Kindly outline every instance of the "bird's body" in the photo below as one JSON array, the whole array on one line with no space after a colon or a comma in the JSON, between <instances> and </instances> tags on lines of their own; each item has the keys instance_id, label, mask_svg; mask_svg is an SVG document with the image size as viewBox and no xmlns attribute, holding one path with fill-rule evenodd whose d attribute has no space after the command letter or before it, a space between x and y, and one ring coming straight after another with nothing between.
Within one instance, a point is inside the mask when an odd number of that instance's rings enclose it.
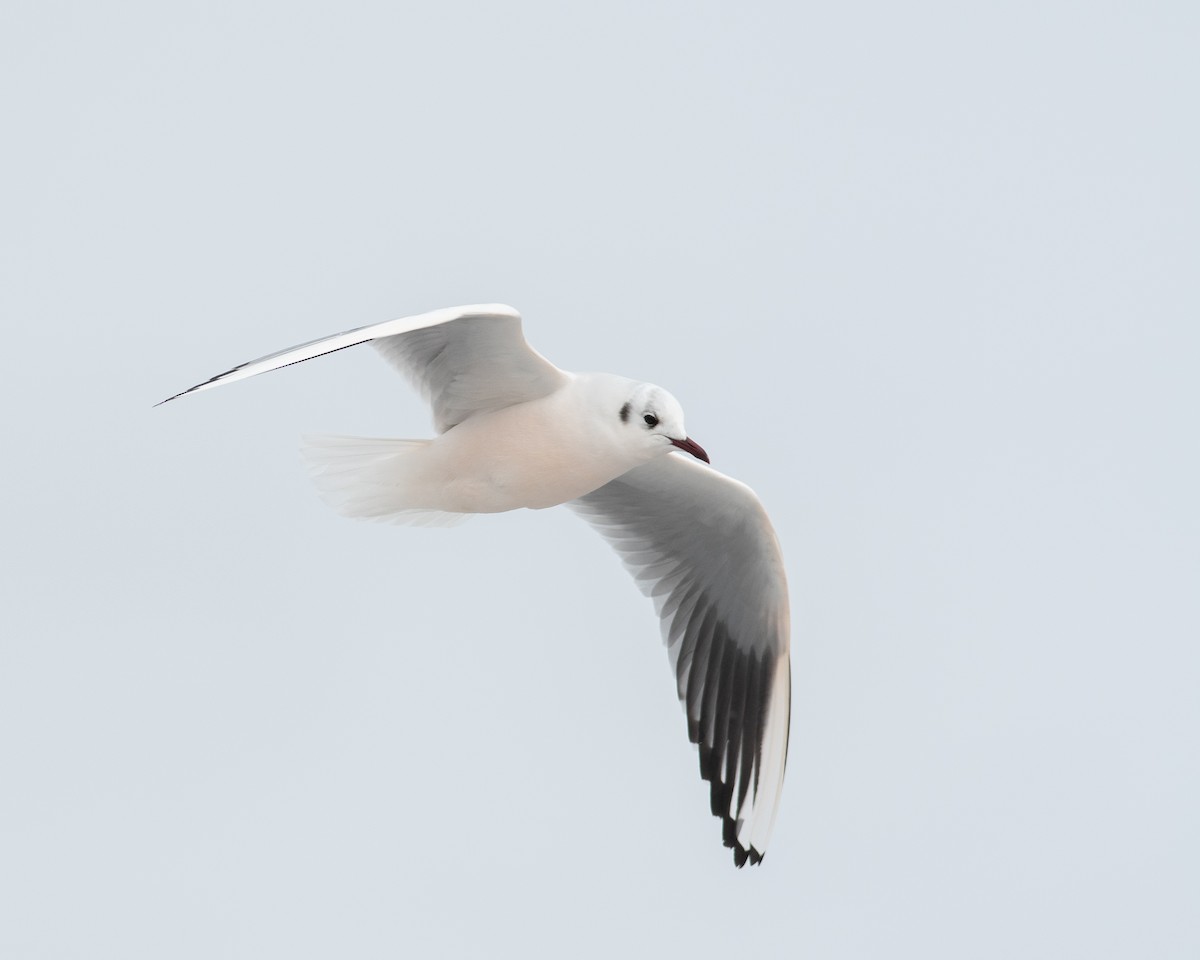
<instances>
[{"instance_id":1,"label":"bird's body","mask_svg":"<svg viewBox=\"0 0 1200 960\"><path fill-rule=\"evenodd\" d=\"M405 480L397 483L411 499L408 508L471 514L509 511L520 507L540 509L558 505L585 495L650 458L650 451L629 449L620 445L620 433L609 420L593 420L583 416L607 395L620 396L633 382L599 374L573 376L562 391L471 417L400 458L404 462ZM615 412L622 401L609 404Z\"/></svg>"},{"instance_id":2,"label":"bird's body","mask_svg":"<svg viewBox=\"0 0 1200 960\"><path fill-rule=\"evenodd\" d=\"M751 489L697 462L709 458L685 432L680 404L662 388L609 374L570 374L555 367L525 344L518 314L506 306L457 307L361 328L293 348L237 367L185 392L199 391L371 340L431 401L438 435L429 441L315 436L305 446L318 489L344 515L411 523L452 523L469 515L567 504L608 538L646 593L654 598L688 720L689 738L699 746L702 776L710 782L712 812L723 819L725 845L733 847L737 864L760 861L774 821L786 762L790 692L788 601L782 559L768 518Z\"/></svg>"}]
</instances>

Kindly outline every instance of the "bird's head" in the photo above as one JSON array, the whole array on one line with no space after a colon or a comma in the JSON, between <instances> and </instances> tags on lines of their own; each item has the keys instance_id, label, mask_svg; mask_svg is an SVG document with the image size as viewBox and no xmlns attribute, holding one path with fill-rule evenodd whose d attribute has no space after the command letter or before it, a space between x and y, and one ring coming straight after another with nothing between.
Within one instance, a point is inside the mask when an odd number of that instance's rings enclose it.
<instances>
[{"instance_id":1,"label":"bird's head","mask_svg":"<svg viewBox=\"0 0 1200 960\"><path fill-rule=\"evenodd\" d=\"M631 437L637 438L634 442L644 445L650 456L669 452L674 448L680 449L705 462L710 462L707 453L696 443L687 437L682 407L669 392L653 384L641 383L633 386L615 413L623 429Z\"/></svg>"}]
</instances>

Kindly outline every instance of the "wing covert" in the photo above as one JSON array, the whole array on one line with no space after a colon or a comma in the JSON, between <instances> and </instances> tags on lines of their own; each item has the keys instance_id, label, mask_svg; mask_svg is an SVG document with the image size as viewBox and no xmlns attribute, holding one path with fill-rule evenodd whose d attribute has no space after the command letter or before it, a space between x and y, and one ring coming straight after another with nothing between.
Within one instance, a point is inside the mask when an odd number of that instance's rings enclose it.
<instances>
[{"instance_id":1,"label":"wing covert","mask_svg":"<svg viewBox=\"0 0 1200 960\"><path fill-rule=\"evenodd\" d=\"M432 406L436 431L442 433L473 414L494 410L547 395L565 383L569 377L530 347L523 336L520 314L510 308L483 310L477 310L440 323L373 340L373 346L413 382Z\"/></svg>"}]
</instances>

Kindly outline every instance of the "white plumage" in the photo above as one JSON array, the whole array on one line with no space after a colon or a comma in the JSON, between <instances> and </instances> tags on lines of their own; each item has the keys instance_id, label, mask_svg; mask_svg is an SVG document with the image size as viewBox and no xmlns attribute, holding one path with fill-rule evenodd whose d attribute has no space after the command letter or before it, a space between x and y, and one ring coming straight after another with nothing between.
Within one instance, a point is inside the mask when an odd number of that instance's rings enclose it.
<instances>
[{"instance_id":1,"label":"white plumage","mask_svg":"<svg viewBox=\"0 0 1200 960\"><path fill-rule=\"evenodd\" d=\"M644 592L654 600L692 741L699 746L701 774L710 784L710 803L738 865L761 861L774 824L786 765L790 708L789 611L785 573L777 539L759 500L748 487L712 469L702 448L687 436L679 403L661 387L607 374L570 374L555 367L525 343L519 313L503 304L450 308L364 327L301 345L234 368L175 396L207 389L370 341L419 388L432 407L437 437L423 441L324 436L306 438L305 451L318 489L329 504L346 516L414 524L453 524L473 514L567 504L609 540Z\"/></svg>"}]
</instances>

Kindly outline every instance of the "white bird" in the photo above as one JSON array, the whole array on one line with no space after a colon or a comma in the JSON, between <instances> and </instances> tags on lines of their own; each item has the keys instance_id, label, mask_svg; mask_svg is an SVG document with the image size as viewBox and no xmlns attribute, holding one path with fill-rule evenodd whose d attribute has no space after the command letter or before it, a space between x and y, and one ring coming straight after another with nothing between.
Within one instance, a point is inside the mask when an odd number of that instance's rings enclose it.
<instances>
[{"instance_id":1,"label":"white bird","mask_svg":"<svg viewBox=\"0 0 1200 960\"><path fill-rule=\"evenodd\" d=\"M711 810L723 823L723 840L739 866L760 862L771 834L783 784L790 720L789 608L784 566L776 536L761 503L749 487L710 468L706 452L687 435L680 403L661 387L607 374L572 374L558 369L526 344L517 311L501 304L447 308L350 330L245 363L168 399L205 390L369 341L422 391L432 406L437 437L429 441L339 437L309 438L306 450L321 494L344 515L419 524L455 522L469 515L566 504L596 528L615 549L645 594L653 598L686 716L690 741L699 745L700 773L710 784Z\"/></svg>"}]
</instances>

